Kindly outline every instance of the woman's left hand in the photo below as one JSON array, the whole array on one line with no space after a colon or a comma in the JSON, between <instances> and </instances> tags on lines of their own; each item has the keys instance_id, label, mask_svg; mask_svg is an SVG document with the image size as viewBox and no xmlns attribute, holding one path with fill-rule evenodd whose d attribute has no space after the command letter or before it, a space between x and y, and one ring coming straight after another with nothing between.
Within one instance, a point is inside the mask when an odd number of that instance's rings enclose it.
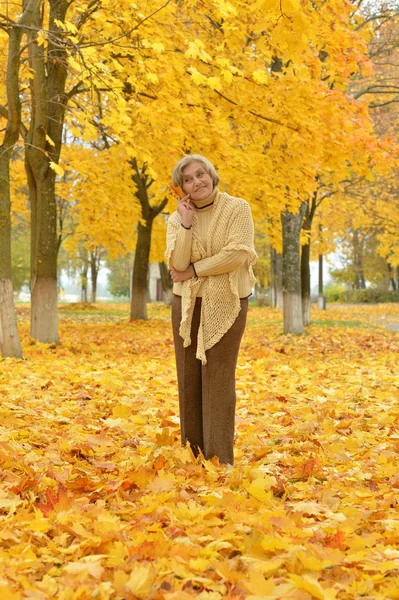
<instances>
[{"instance_id":1,"label":"woman's left hand","mask_svg":"<svg viewBox=\"0 0 399 600\"><path fill-rule=\"evenodd\" d=\"M173 283L178 283L183 282L194 277L195 275L194 270L192 265L190 264L188 268L184 271L178 271L172 267L171 271L170 271Z\"/></svg>"}]
</instances>

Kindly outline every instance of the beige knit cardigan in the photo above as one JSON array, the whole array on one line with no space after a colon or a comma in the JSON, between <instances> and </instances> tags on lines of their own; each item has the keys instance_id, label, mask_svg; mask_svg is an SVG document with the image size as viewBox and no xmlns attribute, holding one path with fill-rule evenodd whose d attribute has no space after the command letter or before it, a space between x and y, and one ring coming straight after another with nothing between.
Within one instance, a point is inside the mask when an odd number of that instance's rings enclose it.
<instances>
[{"instance_id":1,"label":"beige knit cardigan","mask_svg":"<svg viewBox=\"0 0 399 600\"><path fill-rule=\"evenodd\" d=\"M196 357L206 365L206 351L213 347L232 326L240 311L240 300L238 292L238 270L224 274L190 279L182 283L182 317L179 332L184 341L184 347L191 345L191 324L197 293L200 286L202 295L201 316L198 336ZM193 235L191 258L192 263L214 255L223 250L244 250L248 252L248 268L251 285L255 283L252 267L258 258L254 248L254 229L250 206L245 200L233 197L225 193L217 193L214 203L206 250L200 241L197 216L194 212L192 229ZM181 225L181 215L176 211L170 217L168 221L165 258L171 269L171 256L174 249L178 232Z\"/></svg>"}]
</instances>

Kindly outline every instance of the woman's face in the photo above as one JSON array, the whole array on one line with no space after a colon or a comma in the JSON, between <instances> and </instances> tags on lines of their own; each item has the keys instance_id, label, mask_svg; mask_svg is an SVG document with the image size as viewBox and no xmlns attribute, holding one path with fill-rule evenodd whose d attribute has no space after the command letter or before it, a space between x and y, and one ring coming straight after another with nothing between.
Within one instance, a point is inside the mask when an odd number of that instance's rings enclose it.
<instances>
[{"instance_id":1,"label":"woman's face","mask_svg":"<svg viewBox=\"0 0 399 600\"><path fill-rule=\"evenodd\" d=\"M193 161L183 169L183 178L182 189L186 194L190 194L190 198L193 200L201 200L206 198L213 192L213 181L211 177L207 172L202 164L197 161Z\"/></svg>"}]
</instances>

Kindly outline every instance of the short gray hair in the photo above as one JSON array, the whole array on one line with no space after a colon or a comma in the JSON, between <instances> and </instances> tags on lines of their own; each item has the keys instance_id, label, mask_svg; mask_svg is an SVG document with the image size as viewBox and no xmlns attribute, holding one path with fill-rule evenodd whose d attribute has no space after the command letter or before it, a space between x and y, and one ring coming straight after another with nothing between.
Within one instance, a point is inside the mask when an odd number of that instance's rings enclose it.
<instances>
[{"instance_id":1,"label":"short gray hair","mask_svg":"<svg viewBox=\"0 0 399 600\"><path fill-rule=\"evenodd\" d=\"M215 168L211 162L200 154L190 154L192 155L187 155L182 158L178 162L175 166L172 173L172 182L174 186L178 186L182 187L183 181L183 169L193 162L197 161L201 163L206 171L211 177L215 188L219 183L220 179Z\"/></svg>"}]
</instances>

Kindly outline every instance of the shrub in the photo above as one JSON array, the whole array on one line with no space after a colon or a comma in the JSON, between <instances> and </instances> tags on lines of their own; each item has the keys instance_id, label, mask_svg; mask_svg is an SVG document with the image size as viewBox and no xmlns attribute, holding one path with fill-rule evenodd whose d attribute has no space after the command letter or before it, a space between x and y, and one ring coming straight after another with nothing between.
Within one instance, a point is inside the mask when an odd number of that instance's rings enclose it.
<instances>
[{"instance_id":1,"label":"shrub","mask_svg":"<svg viewBox=\"0 0 399 600\"><path fill-rule=\"evenodd\" d=\"M339 293L338 298L338 302L347 303L392 303L399 302L399 290L393 290L389 291L377 288L366 288L368 289L356 290L346 290Z\"/></svg>"},{"instance_id":2,"label":"shrub","mask_svg":"<svg viewBox=\"0 0 399 600\"><path fill-rule=\"evenodd\" d=\"M338 283L328 283L325 287L324 292L324 296L325 296L328 303L341 302L340 297L341 293L346 293L345 287Z\"/></svg>"}]
</instances>

